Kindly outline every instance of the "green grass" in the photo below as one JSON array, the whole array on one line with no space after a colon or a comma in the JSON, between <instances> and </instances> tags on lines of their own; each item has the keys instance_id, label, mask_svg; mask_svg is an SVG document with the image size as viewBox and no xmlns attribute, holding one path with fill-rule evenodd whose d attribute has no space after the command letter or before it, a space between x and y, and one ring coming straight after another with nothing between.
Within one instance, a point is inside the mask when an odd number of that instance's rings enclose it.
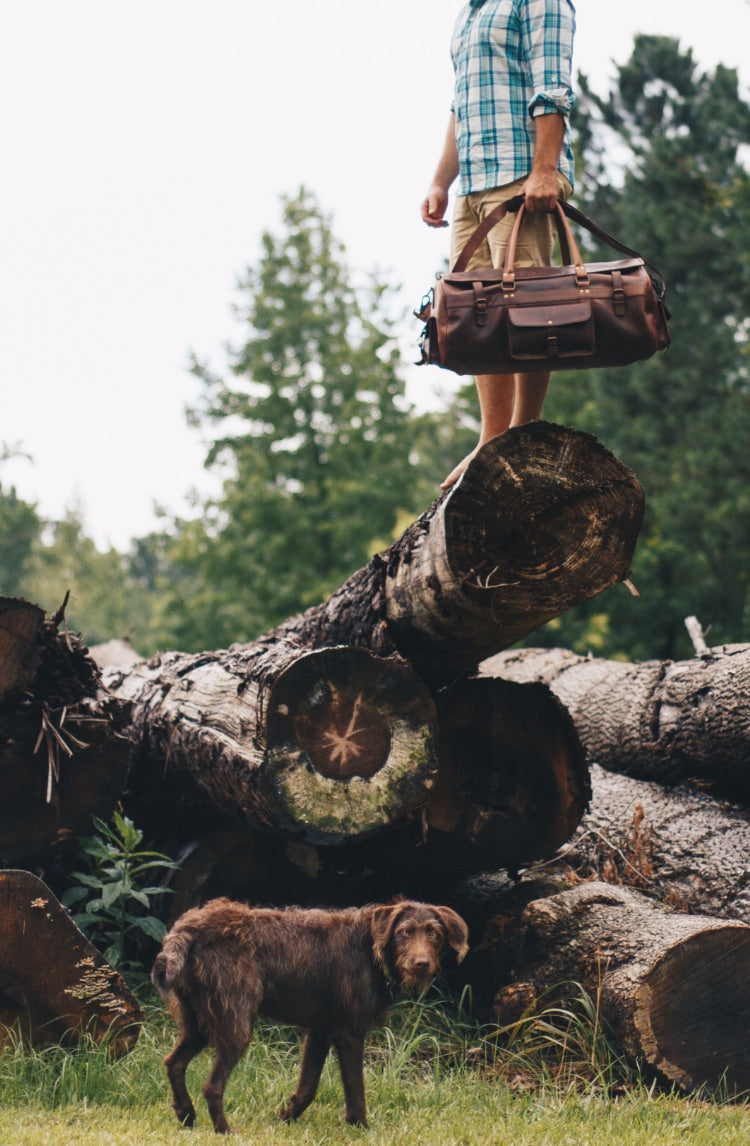
<instances>
[{"instance_id":1,"label":"green grass","mask_svg":"<svg viewBox=\"0 0 750 1146\"><path fill-rule=\"evenodd\" d=\"M553 1007L500 1033L478 1026L448 1001L432 994L427 1000L398 1004L386 1029L374 1033L368 1044L366 1081L370 1130L350 1128L343 1121L343 1095L334 1059L326 1065L317 1100L295 1125L279 1124L277 1112L295 1084L298 1061L297 1034L264 1024L229 1083L226 1107L239 1142L312 1146L354 1142L369 1146L489 1146L672 1146L738 1146L750 1142L750 1113L745 1106L659 1092L619 1059L597 1021L595 1009L583 994L574 1008ZM216 1141L199 1091L210 1061L207 1051L192 1064L188 1076L199 1116L194 1131L180 1130L171 1111L161 1059L172 1044L173 1029L160 1008L149 1006L146 1021L133 1053L113 1062L103 1048L25 1050L17 1044L0 1054L0 1146L104 1146L125 1143L195 1146Z\"/></svg>"}]
</instances>

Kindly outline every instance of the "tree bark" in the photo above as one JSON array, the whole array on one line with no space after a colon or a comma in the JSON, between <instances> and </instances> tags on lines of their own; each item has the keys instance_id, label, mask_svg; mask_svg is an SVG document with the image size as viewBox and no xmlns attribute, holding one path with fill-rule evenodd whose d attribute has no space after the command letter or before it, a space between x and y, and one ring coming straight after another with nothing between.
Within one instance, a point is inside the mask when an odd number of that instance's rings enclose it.
<instances>
[{"instance_id":1,"label":"tree bark","mask_svg":"<svg viewBox=\"0 0 750 1146\"><path fill-rule=\"evenodd\" d=\"M363 645L379 655L401 654L433 689L447 684L494 652L508 647L532 630L627 577L643 514L643 490L632 472L588 434L544 422L537 422L507 431L480 449L459 482L421 516L396 543L351 577L329 600L290 620L278 630L310 647L335 644Z\"/></svg>"},{"instance_id":2,"label":"tree bark","mask_svg":"<svg viewBox=\"0 0 750 1146\"><path fill-rule=\"evenodd\" d=\"M520 1007L533 1008L551 988L564 997L571 984L580 984L595 1003L601 1019L609 1026L627 1058L644 1064L662 1078L688 1091L701 1086L717 1087L726 1084L730 1092L746 1091L750 1085L750 1065L747 1054L747 1032L750 1021L750 927L738 922L670 912L637 892L603 883L585 883L552 896L531 900L516 922L506 917L496 922L494 936L484 942L498 954L498 966L506 969L511 951L516 971L512 982L505 982L495 997L495 1011L500 1024L518 1021Z\"/></svg>"},{"instance_id":3,"label":"tree bark","mask_svg":"<svg viewBox=\"0 0 750 1146\"><path fill-rule=\"evenodd\" d=\"M97 668L73 634L57 629L63 619L62 612L45 621L42 611L22 600L0 599L3 689L0 704L0 769L3 797L0 803L0 865L28 864L41 858L90 826L91 813L108 817L122 791L127 773L129 746L123 732L128 715L127 707L101 692Z\"/></svg>"},{"instance_id":4,"label":"tree bark","mask_svg":"<svg viewBox=\"0 0 750 1146\"><path fill-rule=\"evenodd\" d=\"M678 910L734 919L750 924L750 813L743 807L718 801L710 796L683 789L665 789L661 785L614 774L594 765L592 769L593 801L578 831L560 854L560 863L569 865L580 878L596 878L642 890Z\"/></svg>"},{"instance_id":5,"label":"tree bark","mask_svg":"<svg viewBox=\"0 0 750 1146\"><path fill-rule=\"evenodd\" d=\"M103 680L115 696L132 702L134 755L133 787L147 814L156 807L173 819L177 812L204 825L211 820L288 834L320 845L361 838L403 818L424 804L437 764L435 707L424 685L403 661L378 658L363 649L340 647L307 651L283 638L271 635L252 644L194 655L171 653L130 667L105 670Z\"/></svg>"},{"instance_id":6,"label":"tree bark","mask_svg":"<svg viewBox=\"0 0 750 1146\"><path fill-rule=\"evenodd\" d=\"M570 712L589 758L613 771L668 785L696 778L741 801L750 800L750 709L746 702L750 678L750 645L725 645L686 662L654 661L633 664L580 656L562 649L523 649L504 652L486 660L480 672L522 682L538 681L548 684Z\"/></svg>"},{"instance_id":7,"label":"tree bark","mask_svg":"<svg viewBox=\"0 0 750 1146\"><path fill-rule=\"evenodd\" d=\"M33 1046L61 1042L69 1044L88 1034L98 1042L106 1038L109 1050L117 1056L129 1051L136 1042L143 1016L136 1000L119 975L83 935L43 881L27 871L0 870L0 1047L10 1044L16 1031L24 1042Z\"/></svg>"}]
</instances>

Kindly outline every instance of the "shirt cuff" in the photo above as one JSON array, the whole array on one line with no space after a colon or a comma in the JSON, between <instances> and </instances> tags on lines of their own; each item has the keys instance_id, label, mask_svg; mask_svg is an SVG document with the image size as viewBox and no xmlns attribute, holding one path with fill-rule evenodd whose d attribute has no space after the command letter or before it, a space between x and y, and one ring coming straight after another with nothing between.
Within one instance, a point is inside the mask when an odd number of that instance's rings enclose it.
<instances>
[{"instance_id":1,"label":"shirt cuff","mask_svg":"<svg viewBox=\"0 0 750 1146\"><path fill-rule=\"evenodd\" d=\"M575 104L575 96L570 88L559 88L535 93L528 106L529 113L533 117L550 114L560 114L566 117L570 115Z\"/></svg>"}]
</instances>

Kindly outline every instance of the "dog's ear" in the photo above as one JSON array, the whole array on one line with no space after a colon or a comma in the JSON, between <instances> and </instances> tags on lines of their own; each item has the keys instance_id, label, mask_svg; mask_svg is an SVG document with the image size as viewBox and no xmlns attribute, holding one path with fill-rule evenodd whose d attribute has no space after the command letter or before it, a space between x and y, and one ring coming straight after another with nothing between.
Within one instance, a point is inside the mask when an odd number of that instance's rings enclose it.
<instances>
[{"instance_id":1,"label":"dog's ear","mask_svg":"<svg viewBox=\"0 0 750 1146\"><path fill-rule=\"evenodd\" d=\"M401 912L401 904L377 906L372 909L370 920L370 928L373 941L374 955L378 962L383 963L385 956L385 950L391 937L397 919Z\"/></svg>"},{"instance_id":2,"label":"dog's ear","mask_svg":"<svg viewBox=\"0 0 750 1146\"><path fill-rule=\"evenodd\" d=\"M468 939L468 928L464 920L453 910L444 906L439 906L434 909L445 929L448 943L456 953L457 961L461 962L469 950Z\"/></svg>"}]
</instances>

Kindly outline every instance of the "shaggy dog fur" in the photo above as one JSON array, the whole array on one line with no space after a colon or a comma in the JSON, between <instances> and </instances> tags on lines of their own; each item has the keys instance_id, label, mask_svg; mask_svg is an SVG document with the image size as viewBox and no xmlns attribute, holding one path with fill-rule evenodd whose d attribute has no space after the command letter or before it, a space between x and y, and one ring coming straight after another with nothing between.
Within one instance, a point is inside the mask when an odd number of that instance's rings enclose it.
<instances>
[{"instance_id":1,"label":"shaggy dog fur","mask_svg":"<svg viewBox=\"0 0 750 1146\"><path fill-rule=\"evenodd\" d=\"M222 1101L229 1075L247 1048L257 1015L306 1029L299 1084L281 1113L282 1120L296 1119L314 1099L324 1062L332 1046L337 1052L344 1091L347 1122L367 1126L362 1062L367 1031L382 1023L398 989L423 989L438 972L442 950L449 945L461 960L468 949L466 924L452 909L408 901L338 911L254 908L219 898L181 916L165 939L152 971L152 982L165 998L180 1029L176 1045L165 1061L177 1119L190 1127L197 1116L185 1083L186 1066L208 1044L216 1051L213 1065L203 1090L216 1133L229 1132Z\"/></svg>"}]
</instances>

